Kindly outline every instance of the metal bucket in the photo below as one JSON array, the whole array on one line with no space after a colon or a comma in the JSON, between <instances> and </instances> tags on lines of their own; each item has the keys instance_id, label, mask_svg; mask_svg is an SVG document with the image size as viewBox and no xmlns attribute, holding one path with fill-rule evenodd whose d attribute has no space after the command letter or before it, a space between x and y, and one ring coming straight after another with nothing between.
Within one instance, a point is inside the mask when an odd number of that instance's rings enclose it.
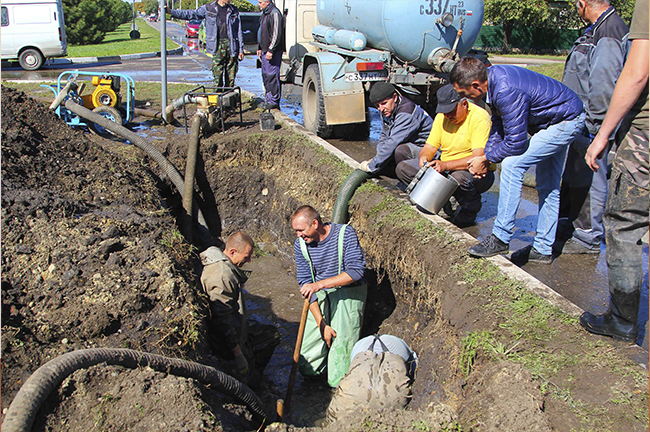
<instances>
[{"instance_id":1,"label":"metal bucket","mask_svg":"<svg viewBox=\"0 0 650 432\"><path fill-rule=\"evenodd\" d=\"M457 181L452 177L445 174L438 173L435 169L430 169L425 165L416 175L407 189L410 199L416 204L430 212L437 214L453 194L459 185Z\"/></svg>"},{"instance_id":2,"label":"metal bucket","mask_svg":"<svg viewBox=\"0 0 650 432\"><path fill-rule=\"evenodd\" d=\"M275 129L275 120L273 114L269 111L265 111L260 114L260 127L262 131L271 131Z\"/></svg>"}]
</instances>

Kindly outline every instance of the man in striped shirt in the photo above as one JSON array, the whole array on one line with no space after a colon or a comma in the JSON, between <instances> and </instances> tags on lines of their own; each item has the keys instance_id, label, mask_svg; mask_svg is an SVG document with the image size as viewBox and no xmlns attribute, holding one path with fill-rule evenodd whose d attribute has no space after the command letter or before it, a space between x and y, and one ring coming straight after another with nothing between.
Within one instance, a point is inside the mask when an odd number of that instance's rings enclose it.
<instances>
[{"instance_id":1,"label":"man in striped shirt","mask_svg":"<svg viewBox=\"0 0 650 432\"><path fill-rule=\"evenodd\" d=\"M310 299L310 313L306 325L299 364L299 370L303 376L317 376L327 374L328 384L335 388L348 370L351 350L358 339L362 323L366 294L366 285L364 280L365 260L355 231L351 226L333 223L323 223L320 214L311 206L302 206L295 211L291 218L292 226L298 237L294 246L297 278L301 295L306 299Z\"/></svg>"}]
</instances>

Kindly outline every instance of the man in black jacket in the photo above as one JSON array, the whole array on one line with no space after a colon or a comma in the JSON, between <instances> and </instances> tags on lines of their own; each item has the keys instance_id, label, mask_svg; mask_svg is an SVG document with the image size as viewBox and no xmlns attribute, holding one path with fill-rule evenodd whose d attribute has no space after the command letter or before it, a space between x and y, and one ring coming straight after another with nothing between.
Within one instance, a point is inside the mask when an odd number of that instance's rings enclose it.
<instances>
[{"instance_id":1,"label":"man in black jacket","mask_svg":"<svg viewBox=\"0 0 650 432\"><path fill-rule=\"evenodd\" d=\"M259 46L256 54L261 58L263 84L265 88L265 109L278 109L281 95L280 78L280 66L284 49L284 21L281 13L271 0L259 0L258 5L262 11L262 15L258 35Z\"/></svg>"},{"instance_id":2,"label":"man in black jacket","mask_svg":"<svg viewBox=\"0 0 650 432\"><path fill-rule=\"evenodd\" d=\"M600 254L601 241L604 237L603 214L607 197L608 161L606 156L597 161L600 169L595 173L591 171L584 160L584 154L591 140L598 132L606 113L617 81L624 64L628 49L628 27L609 4L609 0L577 0L575 4L578 14L590 25L581 37L577 39L567 58L562 82L574 91L584 103L586 115L585 129L570 146L561 188L560 203L560 222L555 243L553 247L554 252L565 254ZM614 142L613 134L609 141Z\"/></svg>"}]
</instances>

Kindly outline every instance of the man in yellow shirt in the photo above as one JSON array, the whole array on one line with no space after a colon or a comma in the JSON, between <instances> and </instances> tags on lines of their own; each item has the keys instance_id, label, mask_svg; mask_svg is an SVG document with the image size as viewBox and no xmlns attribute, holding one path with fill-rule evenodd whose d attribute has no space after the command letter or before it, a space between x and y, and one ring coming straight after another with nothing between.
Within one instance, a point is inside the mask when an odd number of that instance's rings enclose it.
<instances>
[{"instance_id":1,"label":"man in yellow shirt","mask_svg":"<svg viewBox=\"0 0 650 432\"><path fill-rule=\"evenodd\" d=\"M484 155L484 149L491 130L491 117L483 108L471 103L465 98L461 98L452 85L448 84L440 88L437 93L438 103L432 129L424 147L415 149L408 144L400 145L395 152L397 178L408 185L420 168L426 164L431 168L439 172L446 172L458 182L459 186L454 195L460 207L451 221L459 227L475 225L475 219L482 206L481 194L489 189L494 181L494 166L487 162L478 164L470 172L469 164L472 159ZM441 154L439 160L434 159L439 149Z\"/></svg>"}]
</instances>

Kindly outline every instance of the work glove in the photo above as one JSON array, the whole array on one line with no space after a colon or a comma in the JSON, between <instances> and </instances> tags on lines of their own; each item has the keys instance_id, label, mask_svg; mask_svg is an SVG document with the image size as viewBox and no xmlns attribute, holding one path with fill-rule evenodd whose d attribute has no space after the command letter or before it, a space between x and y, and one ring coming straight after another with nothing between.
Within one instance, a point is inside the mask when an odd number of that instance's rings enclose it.
<instances>
[{"instance_id":1,"label":"work glove","mask_svg":"<svg viewBox=\"0 0 650 432\"><path fill-rule=\"evenodd\" d=\"M372 172L369 168L369 164L371 163L372 159L368 159L370 160L366 160L359 163L359 169L360 169L367 172Z\"/></svg>"},{"instance_id":2,"label":"work glove","mask_svg":"<svg viewBox=\"0 0 650 432\"><path fill-rule=\"evenodd\" d=\"M237 371L241 376L244 380L248 377L249 369L249 364L245 356L242 354L243 355L236 356L235 359L235 363Z\"/></svg>"}]
</instances>

